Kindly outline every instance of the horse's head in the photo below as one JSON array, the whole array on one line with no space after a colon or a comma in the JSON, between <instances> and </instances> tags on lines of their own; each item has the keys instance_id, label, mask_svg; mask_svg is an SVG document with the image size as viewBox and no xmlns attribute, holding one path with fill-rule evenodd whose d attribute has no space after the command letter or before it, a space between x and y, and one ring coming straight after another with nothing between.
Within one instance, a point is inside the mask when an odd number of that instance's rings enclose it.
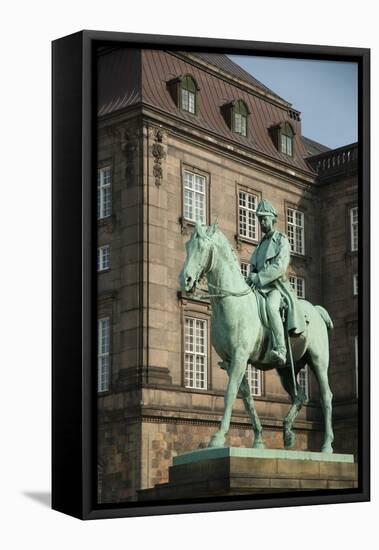
<instances>
[{"instance_id":1,"label":"horse's head","mask_svg":"<svg viewBox=\"0 0 379 550\"><path fill-rule=\"evenodd\" d=\"M179 276L179 283L182 291L189 292L195 290L197 284L206 272L210 269L212 248L212 238L217 228L216 224L207 227L202 226L200 222L196 222L195 228L190 239L186 244L186 250L187 256L182 270Z\"/></svg>"}]
</instances>

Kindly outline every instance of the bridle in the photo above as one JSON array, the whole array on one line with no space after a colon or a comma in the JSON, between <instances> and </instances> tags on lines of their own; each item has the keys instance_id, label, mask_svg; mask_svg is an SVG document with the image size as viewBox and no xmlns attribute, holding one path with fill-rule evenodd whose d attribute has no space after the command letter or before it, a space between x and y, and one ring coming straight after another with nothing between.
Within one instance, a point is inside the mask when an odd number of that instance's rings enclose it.
<instances>
[{"instance_id":1,"label":"bridle","mask_svg":"<svg viewBox=\"0 0 379 550\"><path fill-rule=\"evenodd\" d=\"M243 291L239 292L233 292L212 284L208 282L208 286L214 289L216 293L210 294L207 292L209 291L199 288L195 290L205 293L207 295L196 295L194 290L193 296L200 300L207 300L210 298L240 297L244 296L253 291L247 284L247 288ZM206 239L210 241L209 250L209 255L208 260L206 266L197 279L197 281L201 279L214 268L214 245L211 239L207 235Z\"/></svg>"}]
</instances>

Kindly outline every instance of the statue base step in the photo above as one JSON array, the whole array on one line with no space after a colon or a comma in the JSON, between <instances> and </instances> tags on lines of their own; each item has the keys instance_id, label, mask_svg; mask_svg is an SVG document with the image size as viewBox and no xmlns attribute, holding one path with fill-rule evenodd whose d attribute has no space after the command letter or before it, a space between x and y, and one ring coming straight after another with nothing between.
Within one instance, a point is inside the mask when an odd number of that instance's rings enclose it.
<instances>
[{"instance_id":1,"label":"statue base step","mask_svg":"<svg viewBox=\"0 0 379 550\"><path fill-rule=\"evenodd\" d=\"M140 490L138 494L139 501L144 501L239 495L245 495L325 489L344 489L357 487L357 467L351 454L333 454L317 452L276 450L272 449L255 449L226 447L201 449L174 457L173 464L169 469L169 479L167 483L158 484L153 488Z\"/></svg>"}]
</instances>

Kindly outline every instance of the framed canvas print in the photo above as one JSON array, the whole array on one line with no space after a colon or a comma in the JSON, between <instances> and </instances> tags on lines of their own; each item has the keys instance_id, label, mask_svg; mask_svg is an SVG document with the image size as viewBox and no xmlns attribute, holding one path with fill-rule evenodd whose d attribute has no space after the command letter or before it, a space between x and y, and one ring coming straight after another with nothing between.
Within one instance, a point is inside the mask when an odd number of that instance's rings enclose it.
<instances>
[{"instance_id":1,"label":"framed canvas print","mask_svg":"<svg viewBox=\"0 0 379 550\"><path fill-rule=\"evenodd\" d=\"M369 50L364 49L84 31L53 42L53 508L83 519L362 501L369 500L369 285Z\"/></svg>"}]
</instances>

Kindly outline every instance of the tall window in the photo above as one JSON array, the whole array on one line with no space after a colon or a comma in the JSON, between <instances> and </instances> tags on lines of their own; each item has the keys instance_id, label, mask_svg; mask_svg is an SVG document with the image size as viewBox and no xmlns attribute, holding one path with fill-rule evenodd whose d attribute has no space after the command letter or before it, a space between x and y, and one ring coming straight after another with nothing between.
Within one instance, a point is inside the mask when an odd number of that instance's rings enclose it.
<instances>
[{"instance_id":1,"label":"tall window","mask_svg":"<svg viewBox=\"0 0 379 550\"><path fill-rule=\"evenodd\" d=\"M246 373L248 382L250 389L251 395L256 396L262 396L262 372L254 367L248 364Z\"/></svg>"},{"instance_id":2,"label":"tall window","mask_svg":"<svg viewBox=\"0 0 379 550\"><path fill-rule=\"evenodd\" d=\"M356 396L357 398L359 393L358 378L359 356L358 342L358 338L357 334L354 338L354 344L355 364L355 384Z\"/></svg>"},{"instance_id":3,"label":"tall window","mask_svg":"<svg viewBox=\"0 0 379 550\"><path fill-rule=\"evenodd\" d=\"M307 400L309 399L309 374L308 367L307 365L299 372L298 377L298 382L305 395Z\"/></svg>"},{"instance_id":4,"label":"tall window","mask_svg":"<svg viewBox=\"0 0 379 550\"><path fill-rule=\"evenodd\" d=\"M97 269L98 271L102 271L106 270L110 268L110 248L109 244L104 246L98 247L97 252Z\"/></svg>"},{"instance_id":5,"label":"tall window","mask_svg":"<svg viewBox=\"0 0 379 550\"><path fill-rule=\"evenodd\" d=\"M182 110L195 114L196 112L196 94L197 88L196 84L194 80L190 75L185 75L182 80L180 87L180 106Z\"/></svg>"},{"instance_id":6,"label":"tall window","mask_svg":"<svg viewBox=\"0 0 379 550\"><path fill-rule=\"evenodd\" d=\"M247 120L248 110L245 104L242 100L238 100L235 104L233 110L233 131L244 136L248 135L247 134Z\"/></svg>"},{"instance_id":7,"label":"tall window","mask_svg":"<svg viewBox=\"0 0 379 550\"><path fill-rule=\"evenodd\" d=\"M185 317L185 346L184 369L184 383L187 388L203 389L207 388L208 351L207 336L207 321L201 319Z\"/></svg>"},{"instance_id":8,"label":"tall window","mask_svg":"<svg viewBox=\"0 0 379 550\"><path fill-rule=\"evenodd\" d=\"M246 238L253 240L258 240L258 226L256 212L257 204L258 200L257 196L243 191L239 191L239 235Z\"/></svg>"},{"instance_id":9,"label":"tall window","mask_svg":"<svg viewBox=\"0 0 379 550\"><path fill-rule=\"evenodd\" d=\"M295 276L289 276L289 281L292 288L296 294L298 298L305 298L305 282L303 278Z\"/></svg>"},{"instance_id":10,"label":"tall window","mask_svg":"<svg viewBox=\"0 0 379 550\"><path fill-rule=\"evenodd\" d=\"M103 318L98 320L98 355L97 353L98 361L98 392L103 392L109 390L110 374L110 318Z\"/></svg>"},{"instance_id":11,"label":"tall window","mask_svg":"<svg viewBox=\"0 0 379 550\"><path fill-rule=\"evenodd\" d=\"M285 154L289 156L293 156L293 147L294 133L290 124L285 123L280 131L280 151Z\"/></svg>"},{"instance_id":12,"label":"tall window","mask_svg":"<svg viewBox=\"0 0 379 550\"><path fill-rule=\"evenodd\" d=\"M358 207L354 207L350 209L350 222L351 242L351 251L357 251L358 249Z\"/></svg>"},{"instance_id":13,"label":"tall window","mask_svg":"<svg viewBox=\"0 0 379 550\"><path fill-rule=\"evenodd\" d=\"M304 213L300 211L296 210L292 208L287 208L287 232L290 245L292 252L304 255L305 252L304 239Z\"/></svg>"},{"instance_id":14,"label":"tall window","mask_svg":"<svg viewBox=\"0 0 379 550\"><path fill-rule=\"evenodd\" d=\"M184 169L184 218L194 222L199 221L205 224L206 222L206 177Z\"/></svg>"},{"instance_id":15,"label":"tall window","mask_svg":"<svg viewBox=\"0 0 379 550\"><path fill-rule=\"evenodd\" d=\"M353 277L353 295L356 296L358 295L358 274L354 274Z\"/></svg>"},{"instance_id":16,"label":"tall window","mask_svg":"<svg viewBox=\"0 0 379 550\"><path fill-rule=\"evenodd\" d=\"M106 166L98 169L97 184L97 218L100 219L108 217L111 215L112 201L111 202L112 184L112 170L110 166Z\"/></svg>"},{"instance_id":17,"label":"tall window","mask_svg":"<svg viewBox=\"0 0 379 550\"><path fill-rule=\"evenodd\" d=\"M249 263L245 262L241 262L241 272L244 277L247 278L250 273L251 267L251 266Z\"/></svg>"}]
</instances>

